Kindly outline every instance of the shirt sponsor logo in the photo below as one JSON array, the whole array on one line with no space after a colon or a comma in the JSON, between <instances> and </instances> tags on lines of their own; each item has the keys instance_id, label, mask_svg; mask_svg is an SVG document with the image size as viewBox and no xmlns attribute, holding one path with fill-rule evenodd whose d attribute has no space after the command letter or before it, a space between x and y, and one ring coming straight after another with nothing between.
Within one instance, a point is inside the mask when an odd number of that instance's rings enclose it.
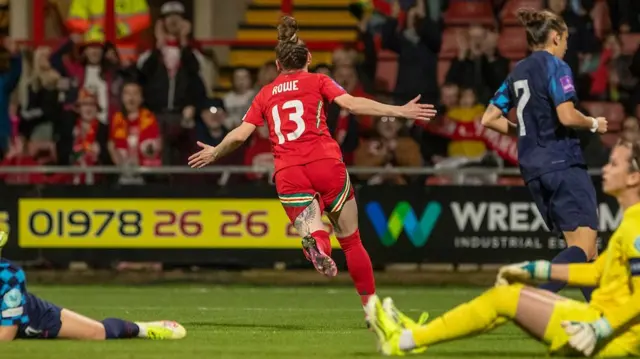
<instances>
[{"instance_id":1,"label":"shirt sponsor logo","mask_svg":"<svg viewBox=\"0 0 640 359\"><path fill-rule=\"evenodd\" d=\"M18 308L13 308L2 311L1 314L2 318L12 318L21 316L24 312L24 311L23 307L16 307Z\"/></svg>"},{"instance_id":2,"label":"shirt sponsor logo","mask_svg":"<svg viewBox=\"0 0 640 359\"><path fill-rule=\"evenodd\" d=\"M25 332L26 336L30 337L34 337L39 336L42 332L42 330L31 328L33 327L28 326L25 330Z\"/></svg>"},{"instance_id":3,"label":"shirt sponsor logo","mask_svg":"<svg viewBox=\"0 0 640 359\"><path fill-rule=\"evenodd\" d=\"M560 82L562 86L562 88L565 94L570 92L574 92L575 90L571 76L569 76L568 75L560 78Z\"/></svg>"},{"instance_id":4,"label":"shirt sponsor logo","mask_svg":"<svg viewBox=\"0 0 640 359\"><path fill-rule=\"evenodd\" d=\"M4 305L8 308L14 308L20 306L22 302L22 295L19 289L15 288L13 288L6 293L3 298Z\"/></svg>"}]
</instances>

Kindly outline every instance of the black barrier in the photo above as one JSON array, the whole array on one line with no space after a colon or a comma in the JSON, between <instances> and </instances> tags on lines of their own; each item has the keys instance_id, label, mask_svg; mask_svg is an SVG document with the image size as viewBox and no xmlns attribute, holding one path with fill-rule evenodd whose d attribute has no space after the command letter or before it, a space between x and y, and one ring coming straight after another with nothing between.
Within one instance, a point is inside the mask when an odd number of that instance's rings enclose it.
<instances>
[{"instance_id":1,"label":"black barrier","mask_svg":"<svg viewBox=\"0 0 640 359\"><path fill-rule=\"evenodd\" d=\"M10 242L2 255L17 260L43 259L54 264L65 265L72 261L85 261L99 267L107 267L118 261L158 261L173 265L217 265L244 267L268 267L279 261L296 264L304 261L299 248L299 239L279 204L273 186L202 188L155 186L125 187L52 187L10 186L0 187L0 226L10 226ZM545 228L526 189L522 187L469 187L455 186L433 187L403 187L375 186L358 188L357 193L360 210L361 235L374 263L378 265L401 262L416 263L498 263L552 257L564 247L564 242ZM617 204L610 198L601 198L599 210L602 239L606 239L619 223L620 215ZM340 248L334 239L333 248ZM327 229L332 230L327 220Z\"/></svg>"},{"instance_id":2,"label":"black barrier","mask_svg":"<svg viewBox=\"0 0 640 359\"><path fill-rule=\"evenodd\" d=\"M525 187L476 186L462 187L445 186L441 187L364 187L359 191L361 232L368 240L368 248L374 260L385 262L475 263L498 263L551 258L565 247L565 242L558 235L548 231ZM599 248L604 248L606 242L621 220L621 214L614 199L600 196L599 208L600 224Z\"/></svg>"}]
</instances>

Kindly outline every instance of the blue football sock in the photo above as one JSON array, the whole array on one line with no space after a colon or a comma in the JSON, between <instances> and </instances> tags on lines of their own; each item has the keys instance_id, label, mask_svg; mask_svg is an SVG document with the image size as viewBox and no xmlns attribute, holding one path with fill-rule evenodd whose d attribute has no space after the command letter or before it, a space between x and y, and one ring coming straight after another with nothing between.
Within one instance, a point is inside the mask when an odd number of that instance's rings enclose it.
<instances>
[{"instance_id":1,"label":"blue football sock","mask_svg":"<svg viewBox=\"0 0 640 359\"><path fill-rule=\"evenodd\" d=\"M106 339L118 339L133 338L137 337L139 333L139 329L138 325L132 322L127 321L115 318L109 318L102 321L102 323L104 326L106 334Z\"/></svg>"},{"instance_id":2,"label":"blue football sock","mask_svg":"<svg viewBox=\"0 0 640 359\"><path fill-rule=\"evenodd\" d=\"M572 246L567 248L558 254L550 263L555 264L583 263L587 262L587 257L585 252L579 247L575 246ZM539 288L551 291L552 292L558 292L564 288L566 284L562 282L549 282L540 286ZM588 302L589 302L593 288L582 288L583 295Z\"/></svg>"}]
</instances>

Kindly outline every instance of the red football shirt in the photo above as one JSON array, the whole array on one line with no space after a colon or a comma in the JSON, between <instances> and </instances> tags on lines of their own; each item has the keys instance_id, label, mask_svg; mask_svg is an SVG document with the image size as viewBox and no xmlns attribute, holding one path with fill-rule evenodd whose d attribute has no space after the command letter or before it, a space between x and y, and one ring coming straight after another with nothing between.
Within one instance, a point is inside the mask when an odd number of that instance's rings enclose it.
<instances>
[{"instance_id":1,"label":"red football shirt","mask_svg":"<svg viewBox=\"0 0 640 359\"><path fill-rule=\"evenodd\" d=\"M331 102L337 97L347 93L342 87L326 75L301 71L292 73L279 75L272 83L263 87L253 101L243 120L256 126L261 126L266 118L269 128L275 168L276 172L287 167L309 163L322 159L342 159L342 154L338 143L331 137L326 121L325 103Z\"/></svg>"}]
</instances>

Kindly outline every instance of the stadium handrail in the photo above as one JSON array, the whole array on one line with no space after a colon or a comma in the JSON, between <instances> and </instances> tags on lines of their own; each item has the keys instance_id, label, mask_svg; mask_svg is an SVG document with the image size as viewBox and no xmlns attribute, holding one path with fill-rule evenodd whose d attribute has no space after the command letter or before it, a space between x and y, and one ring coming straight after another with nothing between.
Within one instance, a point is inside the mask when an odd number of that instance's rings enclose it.
<instances>
[{"instance_id":1,"label":"stadium handrail","mask_svg":"<svg viewBox=\"0 0 640 359\"><path fill-rule=\"evenodd\" d=\"M251 166L211 166L196 170L187 166L137 167L103 166L84 167L64 166L0 166L0 174L21 174L30 173L53 174L191 174L195 175L204 173L211 174L236 174L259 173L272 173L274 168ZM520 172L518 168L449 168L419 167L392 167L388 168L374 167L358 167L352 166L347 168L350 174L369 175L382 174L423 175L451 174L462 175L486 175L519 176ZM598 169L590 169L589 175L601 175L602 171Z\"/></svg>"}]
</instances>

